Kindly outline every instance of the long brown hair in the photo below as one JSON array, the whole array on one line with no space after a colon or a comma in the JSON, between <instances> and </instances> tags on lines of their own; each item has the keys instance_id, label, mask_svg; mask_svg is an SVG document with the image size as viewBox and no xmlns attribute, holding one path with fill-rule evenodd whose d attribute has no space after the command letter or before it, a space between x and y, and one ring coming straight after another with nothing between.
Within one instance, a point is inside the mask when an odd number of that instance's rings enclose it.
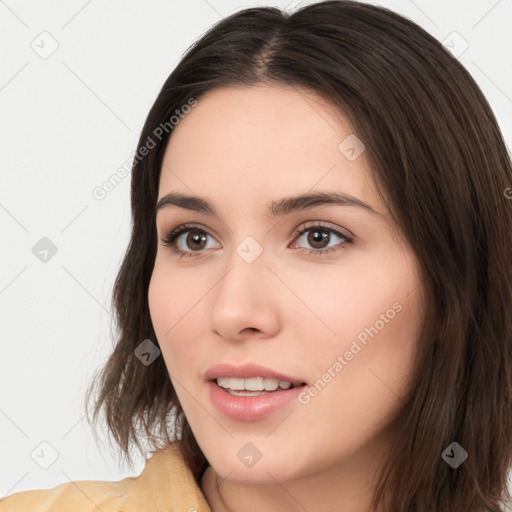
<instances>
[{"instance_id":1,"label":"long brown hair","mask_svg":"<svg viewBox=\"0 0 512 512\"><path fill-rule=\"evenodd\" d=\"M397 420L396 441L380 473L372 507L380 508L390 495L386 510L400 512L457 512L502 511L504 501L510 499L506 479L512 463L512 263L512 165L503 137L488 102L467 70L431 35L411 21L387 9L349 0L315 2L291 14L272 7L244 9L218 22L189 49L164 84L149 113L141 133L131 176L132 236L114 285L113 296L119 333L113 352L87 392L87 400L97 386L93 423L104 408L107 429L131 465L129 449L133 442L142 452L141 440L147 441L153 450L177 441L198 484L207 462L195 439L172 386L162 356L146 367L133 353L145 338L159 346L150 318L147 294L157 247L155 212L163 154L173 130L169 119L211 89L226 86L248 87L258 83L290 86L320 94L348 118L355 134L364 142L378 190L403 236L407 239L421 264L425 301L414 383ZM441 455L455 441L469 454L466 460L455 470ZM182 428L176 430L175 419L183 420Z\"/></svg>"}]
</instances>

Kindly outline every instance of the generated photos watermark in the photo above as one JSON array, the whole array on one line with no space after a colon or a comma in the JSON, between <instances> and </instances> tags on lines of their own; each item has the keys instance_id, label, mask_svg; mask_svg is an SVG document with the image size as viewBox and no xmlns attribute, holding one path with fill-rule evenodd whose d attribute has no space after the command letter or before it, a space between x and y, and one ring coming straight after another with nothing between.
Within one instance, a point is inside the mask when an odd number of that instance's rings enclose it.
<instances>
[{"instance_id":1,"label":"generated photos watermark","mask_svg":"<svg viewBox=\"0 0 512 512\"><path fill-rule=\"evenodd\" d=\"M312 398L318 395L349 363L358 354L367 346L368 341L368 337L375 338L379 333L403 308L402 304L397 301L384 313L381 313L378 320L376 320L372 326L366 327L353 339L349 348L342 354L338 355L336 359L333 363L312 386L308 387L298 395L297 399L301 404L305 405L309 404Z\"/></svg>"},{"instance_id":2,"label":"generated photos watermark","mask_svg":"<svg viewBox=\"0 0 512 512\"><path fill-rule=\"evenodd\" d=\"M93 188L92 194L95 199L100 201L106 198L107 195L114 190L117 185L129 174L135 162L141 161L144 157L148 155L151 150L156 147L158 142L155 139L162 141L165 132L166 136L198 103L196 99L191 97L186 104L182 105L180 109L175 109L175 114L170 117L168 121L161 123L158 127L153 130L152 135L148 136L144 144L141 145L137 152L134 151L126 161L113 173L112 173L104 183Z\"/></svg>"}]
</instances>

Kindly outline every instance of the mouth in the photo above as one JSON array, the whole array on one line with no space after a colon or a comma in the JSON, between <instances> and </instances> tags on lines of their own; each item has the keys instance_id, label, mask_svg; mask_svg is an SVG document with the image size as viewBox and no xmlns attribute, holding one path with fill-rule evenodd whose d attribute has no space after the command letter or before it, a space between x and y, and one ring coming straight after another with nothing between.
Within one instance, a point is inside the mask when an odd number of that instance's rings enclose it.
<instances>
[{"instance_id":1,"label":"mouth","mask_svg":"<svg viewBox=\"0 0 512 512\"><path fill-rule=\"evenodd\" d=\"M290 408L307 383L301 379L286 374L272 368L254 363L248 363L240 365L226 362L215 365L206 372L204 377L209 389L209 395L212 405L224 416L232 420L247 422L264 420L282 408Z\"/></svg>"},{"instance_id":2,"label":"mouth","mask_svg":"<svg viewBox=\"0 0 512 512\"><path fill-rule=\"evenodd\" d=\"M306 386L306 382L294 382L280 379L259 377L243 378L230 377L224 376L211 380L226 392L233 396L257 396L289 390L299 387Z\"/></svg>"},{"instance_id":3,"label":"mouth","mask_svg":"<svg viewBox=\"0 0 512 512\"><path fill-rule=\"evenodd\" d=\"M257 377L242 378L218 377L208 381L210 400L214 407L225 417L237 422L255 422L264 420L283 408L290 408L297 399L306 383L285 381L280 379Z\"/></svg>"}]
</instances>

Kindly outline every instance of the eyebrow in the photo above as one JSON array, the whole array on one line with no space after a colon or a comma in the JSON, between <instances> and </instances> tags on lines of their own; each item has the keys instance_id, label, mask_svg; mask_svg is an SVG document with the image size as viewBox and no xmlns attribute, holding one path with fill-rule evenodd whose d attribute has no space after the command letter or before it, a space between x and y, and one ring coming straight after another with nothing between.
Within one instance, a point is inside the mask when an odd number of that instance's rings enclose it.
<instances>
[{"instance_id":1,"label":"eyebrow","mask_svg":"<svg viewBox=\"0 0 512 512\"><path fill-rule=\"evenodd\" d=\"M324 192L318 192L302 194L286 197L276 201L272 201L267 204L267 216L272 217L280 217L295 211L302 210L324 205L330 205L353 206L361 208L375 215L382 215L371 206L359 199L351 195L343 193L330 191ZM202 213L211 216L219 217L215 207L204 198L186 195L178 192L171 192L162 197L157 203L156 208L157 213L164 208L173 206Z\"/></svg>"}]
</instances>

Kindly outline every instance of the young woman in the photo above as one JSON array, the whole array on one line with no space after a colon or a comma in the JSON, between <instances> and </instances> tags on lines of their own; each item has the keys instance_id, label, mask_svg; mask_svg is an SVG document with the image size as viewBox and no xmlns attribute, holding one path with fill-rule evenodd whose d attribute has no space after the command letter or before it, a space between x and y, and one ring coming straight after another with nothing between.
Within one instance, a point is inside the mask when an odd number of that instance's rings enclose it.
<instances>
[{"instance_id":1,"label":"young woman","mask_svg":"<svg viewBox=\"0 0 512 512\"><path fill-rule=\"evenodd\" d=\"M244 9L218 23L189 50L163 86L144 124L132 173L132 237L113 291L121 335L99 381L93 419L104 410L110 433L128 459L130 446L150 442L152 455L140 476L116 482L71 482L49 490L20 492L0 501L0 511L158 511L461 512L504 511L508 499L507 476L512 464L512 203L512 164L492 110L468 72L439 42L414 23L384 8L343 0L312 4L290 15L273 8Z\"/></svg>"}]
</instances>

